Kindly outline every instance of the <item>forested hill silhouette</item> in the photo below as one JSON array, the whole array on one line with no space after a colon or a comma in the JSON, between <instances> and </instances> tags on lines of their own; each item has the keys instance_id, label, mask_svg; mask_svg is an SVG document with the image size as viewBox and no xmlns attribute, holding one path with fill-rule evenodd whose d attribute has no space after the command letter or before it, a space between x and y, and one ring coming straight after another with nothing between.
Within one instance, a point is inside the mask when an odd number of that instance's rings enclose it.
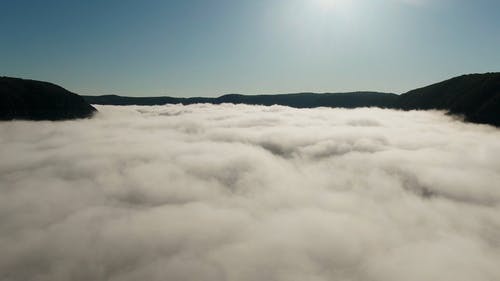
<instances>
[{"instance_id":1,"label":"forested hill silhouette","mask_svg":"<svg viewBox=\"0 0 500 281\"><path fill-rule=\"evenodd\" d=\"M230 94L215 98L206 98L202 97L188 98L162 97L126 97L114 95L96 96L84 96L85 100L91 104L112 105L153 105L176 104L186 104L207 103L216 104L227 103L257 105L280 105L298 108L333 107L353 108L360 107L389 107L393 105L398 96L395 94L372 92L354 92L352 93L326 93L322 94L312 93L281 94L277 95L250 95Z\"/></svg>"},{"instance_id":2,"label":"forested hill silhouette","mask_svg":"<svg viewBox=\"0 0 500 281\"><path fill-rule=\"evenodd\" d=\"M89 117L97 110L89 104L80 96L68 91L61 87L47 82L6 77L0 77L0 120L24 119L27 120L62 120Z\"/></svg>"},{"instance_id":3,"label":"forested hill silhouette","mask_svg":"<svg viewBox=\"0 0 500 281\"><path fill-rule=\"evenodd\" d=\"M411 91L401 95L373 92L329 93L320 94L314 93L306 93L271 95L247 95L231 94L213 98L204 97L188 98L166 97L126 97L114 95L94 96L79 96L51 83L16 78L0 77L0 120L22 119L39 120L59 120L90 117L96 110L89 104L112 105L152 105L210 103L215 104L228 103L258 105L281 105L299 108L332 107L352 108L361 107L376 107L409 110L425 110L432 109L445 110L452 114L463 115L467 121L500 126L500 73L486 73L464 75Z\"/></svg>"},{"instance_id":4,"label":"forested hill silhouette","mask_svg":"<svg viewBox=\"0 0 500 281\"><path fill-rule=\"evenodd\" d=\"M459 114L465 116L466 120L477 123L482 123L500 126L500 73L473 74L464 75L425 87L410 91L398 97L395 107L406 110L419 109L425 110L430 109L435 109L446 110L453 114Z\"/></svg>"},{"instance_id":5,"label":"forested hill silhouette","mask_svg":"<svg viewBox=\"0 0 500 281\"><path fill-rule=\"evenodd\" d=\"M261 105L281 105L299 108L330 107L354 108L359 107L377 107L407 110L427 110L432 109L445 110L452 114L463 115L467 121L500 126L500 73L492 73L463 75L438 83L411 91L401 95L373 92L331 93L320 94L312 93L307 93L272 95L246 95L232 94L214 98L186 98L164 97L125 97L113 95L99 96L83 96L90 104L116 105L146 105L211 103L215 104L226 103Z\"/></svg>"}]
</instances>

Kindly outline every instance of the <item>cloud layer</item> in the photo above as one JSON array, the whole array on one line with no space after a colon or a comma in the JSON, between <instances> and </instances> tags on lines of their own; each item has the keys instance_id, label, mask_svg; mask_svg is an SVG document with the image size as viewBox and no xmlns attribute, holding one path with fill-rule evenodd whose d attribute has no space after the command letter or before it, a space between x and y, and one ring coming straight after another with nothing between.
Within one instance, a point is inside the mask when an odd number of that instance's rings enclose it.
<instances>
[{"instance_id":1,"label":"cloud layer","mask_svg":"<svg viewBox=\"0 0 500 281\"><path fill-rule=\"evenodd\" d=\"M274 280L441 280L445 281L500 280L500 130L487 126L466 124L438 112L405 112L377 109L293 109L279 106L267 107L239 105L173 105L158 107L99 107L100 113L91 120L60 122L6 122L0 123L0 266L0 280L237 280L241 281Z\"/></svg>"}]
</instances>

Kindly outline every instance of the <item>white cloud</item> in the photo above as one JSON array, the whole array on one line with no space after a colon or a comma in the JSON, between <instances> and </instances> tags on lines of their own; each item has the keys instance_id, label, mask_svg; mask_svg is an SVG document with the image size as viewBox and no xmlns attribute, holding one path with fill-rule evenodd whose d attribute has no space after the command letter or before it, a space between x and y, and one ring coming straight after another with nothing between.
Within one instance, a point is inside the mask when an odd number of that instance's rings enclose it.
<instances>
[{"instance_id":1,"label":"white cloud","mask_svg":"<svg viewBox=\"0 0 500 281\"><path fill-rule=\"evenodd\" d=\"M500 280L500 190L497 184L500 180L500 131L491 127L463 123L439 112L404 112L376 109L299 109L237 105L174 105L159 107L99 107L100 113L91 120L60 122L0 122L0 241L0 280L368 280Z\"/></svg>"}]
</instances>

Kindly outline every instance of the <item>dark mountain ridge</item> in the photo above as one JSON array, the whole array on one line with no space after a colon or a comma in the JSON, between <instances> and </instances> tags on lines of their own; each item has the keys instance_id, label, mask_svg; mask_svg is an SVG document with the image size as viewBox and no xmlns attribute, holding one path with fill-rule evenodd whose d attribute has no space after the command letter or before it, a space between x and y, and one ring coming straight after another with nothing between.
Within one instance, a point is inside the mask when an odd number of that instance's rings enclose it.
<instances>
[{"instance_id":1,"label":"dark mountain ridge","mask_svg":"<svg viewBox=\"0 0 500 281\"><path fill-rule=\"evenodd\" d=\"M466 120L477 123L482 123L500 126L500 73L487 73L483 74L472 74L459 76L445 81L421 88L413 90L401 95L398 99L394 107L406 110L419 109L424 110L433 109L446 110L452 114L457 114L465 116Z\"/></svg>"},{"instance_id":2,"label":"dark mountain ridge","mask_svg":"<svg viewBox=\"0 0 500 281\"><path fill-rule=\"evenodd\" d=\"M413 90L401 95L375 92L325 93L304 93L269 95L251 95L229 94L214 98L206 97L181 98L175 97L126 97L114 95L94 96L79 96L56 85L45 82L4 77L0 77L0 120L22 119L37 120L60 120L90 117L96 110L89 104L112 105L151 105L208 103L217 104L226 103L260 105L280 105L301 108L330 107L355 108L360 107L376 107L406 110L427 110L432 109L445 110L452 114L463 115L467 121L492 125L500 127L500 73L486 73L464 75L428 86Z\"/></svg>"},{"instance_id":3,"label":"dark mountain ridge","mask_svg":"<svg viewBox=\"0 0 500 281\"><path fill-rule=\"evenodd\" d=\"M0 120L11 120L15 119L30 120L63 120L81 118L86 118L91 116L97 110L86 102L82 97L54 84L46 82L6 77L0 77Z\"/></svg>"},{"instance_id":4,"label":"dark mountain ridge","mask_svg":"<svg viewBox=\"0 0 500 281\"><path fill-rule=\"evenodd\" d=\"M428 110L432 109L445 110L452 114L463 115L467 121L500 126L500 73L473 74L464 75L424 87L399 95L389 93L369 92L329 93L320 94L314 93L305 93L270 95L250 95L230 94L215 98L205 98L199 97L193 98L157 97L125 97L113 95L99 96L84 96L85 100L92 104L113 105L152 105L210 103L214 104L227 103L259 105L281 105L299 108L332 107L352 108L361 107L376 107L406 110Z\"/></svg>"},{"instance_id":5,"label":"dark mountain ridge","mask_svg":"<svg viewBox=\"0 0 500 281\"><path fill-rule=\"evenodd\" d=\"M186 104L206 103L217 104L228 103L239 104L262 105L270 106L271 105L280 105L298 108L312 108L324 106L327 107L341 107L350 108L376 106L379 107L389 107L394 103L398 96L394 94L373 92L354 92L352 93L323 93L325 94L309 93L281 94L277 95L251 95L229 94L214 98L199 97L189 98L163 97L126 97L114 95L96 96L84 96L84 99L91 104L112 105L153 105L176 104Z\"/></svg>"}]
</instances>

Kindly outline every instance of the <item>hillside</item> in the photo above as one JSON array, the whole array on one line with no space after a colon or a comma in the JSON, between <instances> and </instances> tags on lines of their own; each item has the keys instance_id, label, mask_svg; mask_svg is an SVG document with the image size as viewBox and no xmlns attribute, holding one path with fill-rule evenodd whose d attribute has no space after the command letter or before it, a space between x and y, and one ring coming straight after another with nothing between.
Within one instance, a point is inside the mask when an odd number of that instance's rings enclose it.
<instances>
[{"instance_id":1,"label":"hillside","mask_svg":"<svg viewBox=\"0 0 500 281\"><path fill-rule=\"evenodd\" d=\"M394 94L371 92L353 92L351 93L327 93L323 94L311 93L283 94L277 95L248 95L230 94L215 98L201 98L203 97L191 98L157 97L125 97L113 95L97 96L83 96L86 101L92 104L111 105L144 105L183 104L206 103L218 104L225 103L261 105L281 105L299 108L330 107L342 107L346 108L367 107L390 107L396 100L398 96Z\"/></svg>"},{"instance_id":2,"label":"hillside","mask_svg":"<svg viewBox=\"0 0 500 281\"><path fill-rule=\"evenodd\" d=\"M417 109L424 109L422 110L435 109L446 110L453 114L457 114L465 116L466 120L477 123L491 124L496 126L500 126L500 73L487 73L485 74L473 74L460 76L438 83L411 91L401 95L397 100L395 107L406 110Z\"/></svg>"},{"instance_id":3,"label":"hillside","mask_svg":"<svg viewBox=\"0 0 500 281\"><path fill-rule=\"evenodd\" d=\"M467 121L500 126L500 73L487 73L464 75L425 87L413 90L401 95L373 92L327 93L323 94L307 93L272 95L244 95L234 94L226 95L216 98L184 98L162 97L124 97L112 95L108 96L83 96L89 103L109 105L156 105L180 103L184 104L203 103L212 103L216 104L227 103L261 105L281 105L299 108L332 107L354 108L359 107L377 107L407 110L428 110L432 109L445 110L452 114L463 115Z\"/></svg>"},{"instance_id":4,"label":"hillside","mask_svg":"<svg viewBox=\"0 0 500 281\"><path fill-rule=\"evenodd\" d=\"M329 93L320 94L314 93L305 93L270 95L250 95L230 94L214 98L202 97L187 98L167 97L126 97L114 95L94 96L79 96L51 83L14 78L0 77L0 120L22 119L37 120L59 120L90 117L96 110L89 104L112 105L152 105L210 103L215 104L228 103L258 105L280 105L298 108L331 107L353 108L360 107L373 107L390 108L406 110L427 110L432 109L445 110L452 114L463 115L467 121L500 126L500 73L487 73L464 75L425 87L413 90L401 95L387 93L369 92Z\"/></svg>"},{"instance_id":5,"label":"hillside","mask_svg":"<svg viewBox=\"0 0 500 281\"><path fill-rule=\"evenodd\" d=\"M0 77L0 120L24 119L27 120L62 120L89 117L97 110L87 103L83 98L78 95L68 91L59 86L46 82L5 77Z\"/></svg>"}]
</instances>

